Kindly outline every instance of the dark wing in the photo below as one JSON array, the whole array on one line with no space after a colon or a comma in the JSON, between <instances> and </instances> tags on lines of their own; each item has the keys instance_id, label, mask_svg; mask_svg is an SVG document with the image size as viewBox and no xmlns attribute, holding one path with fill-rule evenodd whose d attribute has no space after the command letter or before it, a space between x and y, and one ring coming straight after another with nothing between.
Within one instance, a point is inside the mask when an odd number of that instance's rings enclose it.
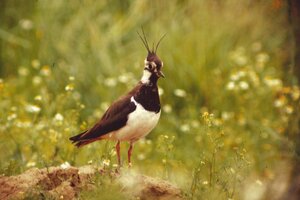
<instances>
[{"instance_id":1,"label":"dark wing","mask_svg":"<svg viewBox=\"0 0 300 200\"><path fill-rule=\"evenodd\" d=\"M108 133L119 129L126 125L128 118L129 113L133 112L136 108L136 105L132 102L130 101L130 97L124 97L112 104L105 113L99 122L96 124L89 130L80 137L79 140L92 140L100 137Z\"/></svg>"},{"instance_id":2,"label":"dark wing","mask_svg":"<svg viewBox=\"0 0 300 200\"><path fill-rule=\"evenodd\" d=\"M100 137L111 132L119 129L126 125L128 119L128 115L136 109L136 105L132 102L130 98L132 97L134 93L138 91L142 85L139 83L136 87L125 96L121 97L121 98L112 104L104 114L98 123L96 124L90 129L80 134L74 136L69 139L79 147L94 141L100 139Z\"/></svg>"}]
</instances>

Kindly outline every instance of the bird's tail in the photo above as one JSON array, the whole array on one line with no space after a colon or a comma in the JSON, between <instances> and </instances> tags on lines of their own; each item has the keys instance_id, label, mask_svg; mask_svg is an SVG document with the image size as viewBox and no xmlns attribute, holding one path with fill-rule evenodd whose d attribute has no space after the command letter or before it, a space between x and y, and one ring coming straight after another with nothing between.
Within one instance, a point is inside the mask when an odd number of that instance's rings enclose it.
<instances>
[{"instance_id":1,"label":"bird's tail","mask_svg":"<svg viewBox=\"0 0 300 200\"><path fill-rule=\"evenodd\" d=\"M84 139L82 138L81 137L88 131L85 131L77 135L70 137L69 140L71 140L74 145L78 147L80 147L84 145L85 145L86 141L84 143Z\"/></svg>"},{"instance_id":2,"label":"bird's tail","mask_svg":"<svg viewBox=\"0 0 300 200\"><path fill-rule=\"evenodd\" d=\"M84 134L88 131L85 131L77 135L71 137L68 139L72 141L72 143L74 143L80 140L80 139L83 135Z\"/></svg>"},{"instance_id":3,"label":"bird's tail","mask_svg":"<svg viewBox=\"0 0 300 200\"><path fill-rule=\"evenodd\" d=\"M99 140L99 138L93 139L87 139L83 137L82 136L88 131L84 131L86 132L83 132L79 134L69 138L76 147L78 147L78 148L93 142L97 140Z\"/></svg>"}]
</instances>

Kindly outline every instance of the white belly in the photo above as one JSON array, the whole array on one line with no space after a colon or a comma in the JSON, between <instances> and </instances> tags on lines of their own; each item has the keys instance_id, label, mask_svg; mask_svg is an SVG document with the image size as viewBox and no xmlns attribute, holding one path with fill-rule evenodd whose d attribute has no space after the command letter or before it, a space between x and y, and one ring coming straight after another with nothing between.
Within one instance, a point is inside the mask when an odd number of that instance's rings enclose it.
<instances>
[{"instance_id":1,"label":"white belly","mask_svg":"<svg viewBox=\"0 0 300 200\"><path fill-rule=\"evenodd\" d=\"M129 141L133 142L137 140L146 136L157 124L160 117L160 110L158 113L152 112L146 110L138 103L137 103L132 96L131 101L135 103L136 107L135 111L129 114L128 120L126 126L110 134L112 138L113 139L121 141Z\"/></svg>"}]
</instances>

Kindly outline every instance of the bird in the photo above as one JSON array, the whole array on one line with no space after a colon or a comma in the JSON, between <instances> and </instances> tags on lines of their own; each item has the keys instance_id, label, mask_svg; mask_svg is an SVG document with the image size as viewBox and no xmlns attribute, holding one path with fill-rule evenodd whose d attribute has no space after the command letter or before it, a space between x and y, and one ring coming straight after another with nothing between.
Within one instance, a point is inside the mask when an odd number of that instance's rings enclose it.
<instances>
[{"instance_id":1,"label":"bird","mask_svg":"<svg viewBox=\"0 0 300 200\"><path fill-rule=\"evenodd\" d=\"M144 61L144 67L142 77L135 87L126 94L122 96L111 104L97 123L89 129L79 134L69 138L72 142L78 148L99 140L112 140L117 142L115 147L118 161L118 166L121 166L120 149L120 142L129 142L130 145L128 151L127 157L129 166L131 166L131 158L133 146L135 142L149 134L157 124L160 118L161 112L161 107L157 82L161 78L165 77L164 73L162 72L163 64L162 60L157 56L157 50L162 40L166 34L161 37L154 48L154 42L151 49L150 49L148 41L143 29L141 34L138 32L138 35L147 51L147 56Z\"/></svg>"}]
</instances>

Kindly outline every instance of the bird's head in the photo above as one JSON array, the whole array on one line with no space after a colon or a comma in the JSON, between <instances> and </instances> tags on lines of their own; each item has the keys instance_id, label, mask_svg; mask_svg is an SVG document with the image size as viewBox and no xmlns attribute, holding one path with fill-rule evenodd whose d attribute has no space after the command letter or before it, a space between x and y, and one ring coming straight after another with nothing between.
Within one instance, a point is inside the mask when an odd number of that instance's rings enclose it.
<instances>
[{"instance_id":1,"label":"bird's head","mask_svg":"<svg viewBox=\"0 0 300 200\"><path fill-rule=\"evenodd\" d=\"M156 80L161 77L165 77L162 71L163 63L156 53L160 43L164 37L166 35L163 35L154 48L154 42L152 49L150 49L144 32L142 28L143 37L138 33L144 45L148 52L148 54L144 62L145 66L144 67L144 74L142 79L146 80L146 79L150 80L151 79Z\"/></svg>"},{"instance_id":2,"label":"bird's head","mask_svg":"<svg viewBox=\"0 0 300 200\"><path fill-rule=\"evenodd\" d=\"M158 56L154 52L150 52L146 58L145 61L145 65L144 70L146 70L153 74L157 76L157 78L161 77L165 77L162 71L163 63Z\"/></svg>"}]
</instances>

